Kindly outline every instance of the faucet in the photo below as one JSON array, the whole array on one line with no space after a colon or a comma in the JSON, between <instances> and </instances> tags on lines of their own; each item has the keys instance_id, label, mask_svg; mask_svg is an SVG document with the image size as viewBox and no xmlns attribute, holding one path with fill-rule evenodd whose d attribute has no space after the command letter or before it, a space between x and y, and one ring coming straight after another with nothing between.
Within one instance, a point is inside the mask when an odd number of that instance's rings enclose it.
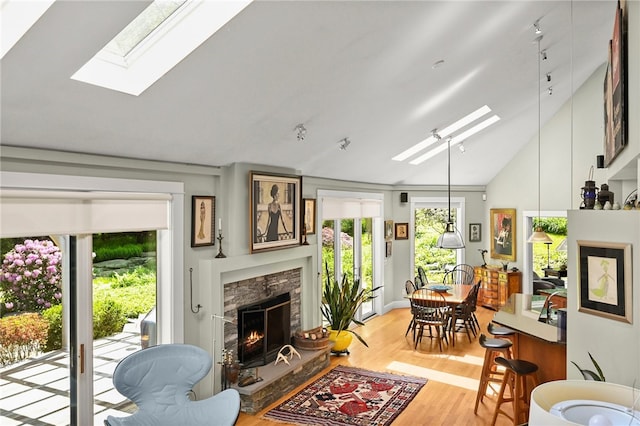
<instances>
[{"instance_id":1,"label":"faucet","mask_svg":"<svg viewBox=\"0 0 640 426\"><path fill-rule=\"evenodd\" d=\"M551 298L556 295L565 292L561 290L549 294L546 298L539 315L538 321L549 324L551 317L550 312L553 305L551 301Z\"/></svg>"}]
</instances>

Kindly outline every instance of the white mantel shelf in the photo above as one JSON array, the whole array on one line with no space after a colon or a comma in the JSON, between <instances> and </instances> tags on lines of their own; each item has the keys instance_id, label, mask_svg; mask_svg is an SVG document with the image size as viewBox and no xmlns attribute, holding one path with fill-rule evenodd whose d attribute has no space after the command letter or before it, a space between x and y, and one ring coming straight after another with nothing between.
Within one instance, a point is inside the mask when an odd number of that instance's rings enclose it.
<instances>
[{"instance_id":1,"label":"white mantel shelf","mask_svg":"<svg viewBox=\"0 0 640 426\"><path fill-rule=\"evenodd\" d=\"M213 317L213 315L224 316L224 288L225 284L297 268L301 268L301 328L310 329L321 324L321 314L320 310L321 296L317 260L317 245L309 245L291 248L224 258L216 258L201 260L199 264L199 282L209 284L200 286L200 293L195 300L203 300L201 312L196 316L200 322L200 337L204 348L209 350L214 360L212 371L201 383L201 392L212 394L221 391L219 363L221 359L223 336L221 320ZM204 342L210 342L207 346Z\"/></svg>"}]
</instances>

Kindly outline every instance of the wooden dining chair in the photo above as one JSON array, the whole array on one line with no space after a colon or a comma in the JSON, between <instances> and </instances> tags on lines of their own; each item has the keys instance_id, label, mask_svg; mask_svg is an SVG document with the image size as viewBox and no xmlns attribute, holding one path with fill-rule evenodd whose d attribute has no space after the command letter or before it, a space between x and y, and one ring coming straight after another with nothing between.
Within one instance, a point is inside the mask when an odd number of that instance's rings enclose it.
<instances>
[{"instance_id":1,"label":"wooden dining chair","mask_svg":"<svg viewBox=\"0 0 640 426\"><path fill-rule=\"evenodd\" d=\"M407 296L411 296L413 292L417 290L416 286L414 284L411 280L407 280L405 283L405 289ZM414 314L414 310L412 305L411 310L412 317L404 336L406 337L410 330L414 329L414 320L413 318Z\"/></svg>"},{"instance_id":2,"label":"wooden dining chair","mask_svg":"<svg viewBox=\"0 0 640 426\"><path fill-rule=\"evenodd\" d=\"M413 318L414 324L414 350L421 343L425 327L429 327L429 337L437 339L440 351L442 352L442 341L448 344L447 331L447 325L451 317L451 310L444 297L441 293L431 291L425 288L417 290L413 293L411 300L411 305L414 312ZM433 334L432 329L435 329L435 337ZM418 330L417 336L415 332L416 327Z\"/></svg>"},{"instance_id":3,"label":"wooden dining chair","mask_svg":"<svg viewBox=\"0 0 640 426\"><path fill-rule=\"evenodd\" d=\"M465 299L462 303L456 306L455 323L449 323L450 332L453 333L465 331L470 342L472 341L471 334L475 337L477 334L477 327L479 330L479 324L476 328L477 319L475 315L478 294L480 283L478 283L472 287Z\"/></svg>"},{"instance_id":4,"label":"wooden dining chair","mask_svg":"<svg viewBox=\"0 0 640 426\"><path fill-rule=\"evenodd\" d=\"M443 280L443 283L452 285L459 284L474 284L474 273L473 268L469 265L460 264L455 266L454 268L446 273Z\"/></svg>"}]
</instances>

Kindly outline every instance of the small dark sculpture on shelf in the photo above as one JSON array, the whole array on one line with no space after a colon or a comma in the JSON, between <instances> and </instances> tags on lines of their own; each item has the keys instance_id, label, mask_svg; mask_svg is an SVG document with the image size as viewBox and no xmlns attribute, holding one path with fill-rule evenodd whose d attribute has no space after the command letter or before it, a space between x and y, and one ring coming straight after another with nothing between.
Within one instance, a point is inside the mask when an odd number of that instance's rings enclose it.
<instances>
[{"instance_id":1,"label":"small dark sculpture on shelf","mask_svg":"<svg viewBox=\"0 0 640 426\"><path fill-rule=\"evenodd\" d=\"M485 259L485 255L488 251L485 249L478 249L478 251L480 251L482 258L483 262L482 267L486 267L487 264Z\"/></svg>"}]
</instances>

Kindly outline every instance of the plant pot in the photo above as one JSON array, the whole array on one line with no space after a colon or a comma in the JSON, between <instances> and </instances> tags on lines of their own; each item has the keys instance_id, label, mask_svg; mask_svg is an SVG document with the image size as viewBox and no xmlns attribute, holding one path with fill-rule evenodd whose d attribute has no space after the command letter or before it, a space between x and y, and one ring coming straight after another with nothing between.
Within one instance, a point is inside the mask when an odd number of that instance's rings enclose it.
<instances>
[{"instance_id":1,"label":"plant pot","mask_svg":"<svg viewBox=\"0 0 640 426\"><path fill-rule=\"evenodd\" d=\"M329 334L329 341L333 343L331 351L338 353L343 353L348 352L348 348L352 341L353 336L350 332L344 331L338 332L328 328Z\"/></svg>"}]
</instances>

